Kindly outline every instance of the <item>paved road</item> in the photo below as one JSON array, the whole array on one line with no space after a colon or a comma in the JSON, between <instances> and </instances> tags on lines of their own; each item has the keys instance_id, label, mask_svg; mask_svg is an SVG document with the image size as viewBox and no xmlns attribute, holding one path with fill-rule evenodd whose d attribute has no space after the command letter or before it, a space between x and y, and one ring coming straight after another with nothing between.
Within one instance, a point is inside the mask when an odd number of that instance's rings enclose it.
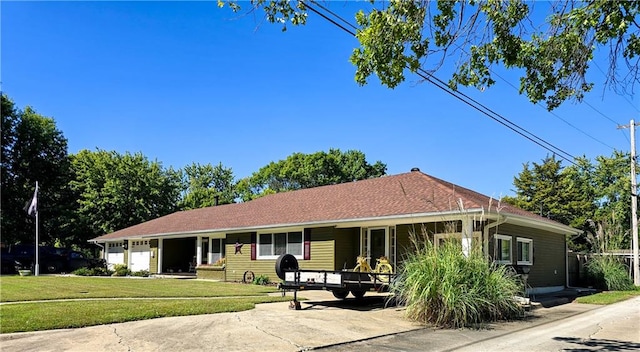
<instances>
[{"instance_id":1,"label":"paved road","mask_svg":"<svg viewBox=\"0 0 640 352\"><path fill-rule=\"evenodd\" d=\"M366 341L327 348L322 351L475 351L587 351L591 350L606 351L640 351L640 296L630 300L612 305L600 307L573 303L547 309L540 315L533 316L524 321L491 325L486 330L440 330L426 329L373 339Z\"/></svg>"}]
</instances>

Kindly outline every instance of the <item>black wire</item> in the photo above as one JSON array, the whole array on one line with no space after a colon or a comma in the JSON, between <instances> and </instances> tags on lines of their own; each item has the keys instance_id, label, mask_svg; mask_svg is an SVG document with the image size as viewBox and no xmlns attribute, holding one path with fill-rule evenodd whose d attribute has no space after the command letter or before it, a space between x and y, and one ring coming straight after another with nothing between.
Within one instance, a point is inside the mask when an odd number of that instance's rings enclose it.
<instances>
[{"instance_id":1,"label":"black wire","mask_svg":"<svg viewBox=\"0 0 640 352\"><path fill-rule=\"evenodd\" d=\"M443 81L431 74L421 68L417 74L424 79L433 84L438 88L444 91L473 108L516 133L545 149L555 154L560 154L559 157L577 166L577 164L572 160L576 159L574 156L546 141L514 123L463 93L457 90L451 90L449 86ZM353 36L356 36L355 32L351 31L319 11L309 4L305 2L305 7L338 27ZM351 27L355 29L356 27L350 24L340 16L330 11L327 11ZM310 2L319 7L325 8L312 0Z\"/></svg>"}]
</instances>

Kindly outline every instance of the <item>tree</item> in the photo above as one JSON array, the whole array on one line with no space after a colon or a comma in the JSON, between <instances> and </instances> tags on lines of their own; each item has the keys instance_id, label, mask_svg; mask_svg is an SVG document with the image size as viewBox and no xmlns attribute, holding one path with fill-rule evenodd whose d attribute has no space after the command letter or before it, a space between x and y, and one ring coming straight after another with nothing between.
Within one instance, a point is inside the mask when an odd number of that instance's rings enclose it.
<instances>
[{"instance_id":1,"label":"tree","mask_svg":"<svg viewBox=\"0 0 640 352\"><path fill-rule=\"evenodd\" d=\"M212 206L216 205L216 201L220 204L226 204L233 203L237 197L235 187L233 172L230 168L225 168L221 163L215 166L210 164L202 165L193 163L183 168L185 193L179 205L179 209L193 209Z\"/></svg>"},{"instance_id":2,"label":"tree","mask_svg":"<svg viewBox=\"0 0 640 352\"><path fill-rule=\"evenodd\" d=\"M451 75L449 86L454 89L459 85L484 89L495 83L491 69L498 65L521 71L520 90L533 102L544 101L550 111L568 99L580 100L593 86L586 76L595 51L600 47L609 49L609 70L605 84L624 91L628 88L633 89L640 79L638 67L640 60L640 23L637 19L640 8L640 1L610 0L578 1L561 1L550 3L539 3L511 0L450 1L396 1L385 2L370 1L370 5L362 4L365 8L355 14L357 27L356 36L361 45L352 52L350 60L356 67L355 81L365 85L370 75L376 75L384 85L392 88L404 81L407 73L421 71L428 76L442 67L445 61L454 59L457 69ZM305 25L309 8L330 15L318 1L266 0L251 0L251 11L263 8L267 22L282 24L285 31L289 22L294 25ZM222 7L227 3L235 11L241 10L237 1L219 1L218 5Z\"/></svg>"},{"instance_id":3,"label":"tree","mask_svg":"<svg viewBox=\"0 0 640 352\"><path fill-rule=\"evenodd\" d=\"M575 250L593 249L586 235L597 230L594 224L609 224L605 227L612 230L615 226L618 234L628 234L611 243L622 248L629 248L630 211L629 202L631 197L629 167L630 155L615 151L611 157L597 156L595 165L585 158L579 158L574 166L562 167L561 162L553 157L546 157L541 164L533 163L532 168L528 163L524 164L523 171L514 178L516 197L506 197L504 201L529 211L534 212L562 223L585 231L585 235L570 240L570 246Z\"/></svg>"},{"instance_id":4,"label":"tree","mask_svg":"<svg viewBox=\"0 0 640 352\"><path fill-rule=\"evenodd\" d=\"M38 207L40 226L39 233L41 242L52 244L62 238L66 238L72 230L68 225L73 203L71 191L68 186L70 178L70 164L67 152L67 140L56 126L55 121L51 118L39 115L31 106L19 111L8 96L2 94L2 173L1 188L2 208L1 213L2 241L8 243L25 243L34 242L35 230L34 219L28 217L24 210L25 202L32 200L36 181L39 181Z\"/></svg>"},{"instance_id":5,"label":"tree","mask_svg":"<svg viewBox=\"0 0 640 352\"><path fill-rule=\"evenodd\" d=\"M180 173L170 168L165 170L158 161L150 161L140 153L133 154L127 153L123 155L113 151L98 150L94 152L83 150L72 156L72 166L75 176L70 185L78 195L78 226L83 229L86 240L99 235L117 230L159 217L176 211L181 189Z\"/></svg>"},{"instance_id":6,"label":"tree","mask_svg":"<svg viewBox=\"0 0 640 352\"><path fill-rule=\"evenodd\" d=\"M379 161L372 165L367 162L363 152L352 150L342 152L338 149L330 149L328 153L324 152L318 152L311 154L295 153L282 160L268 164L248 178L238 181L238 191L244 201L268 194L353 181L383 176L386 172L386 165Z\"/></svg>"},{"instance_id":7,"label":"tree","mask_svg":"<svg viewBox=\"0 0 640 352\"><path fill-rule=\"evenodd\" d=\"M579 228L585 225L585 216L591 216L595 210L595 200L593 196L593 189L588 179L584 179L585 174L590 166L587 160L580 160L581 168L575 167L562 168L561 161L553 157L547 157L539 164L534 162L531 167L528 162L523 165L523 170L514 180L516 197L507 197L503 200L524 209L573 227Z\"/></svg>"}]
</instances>

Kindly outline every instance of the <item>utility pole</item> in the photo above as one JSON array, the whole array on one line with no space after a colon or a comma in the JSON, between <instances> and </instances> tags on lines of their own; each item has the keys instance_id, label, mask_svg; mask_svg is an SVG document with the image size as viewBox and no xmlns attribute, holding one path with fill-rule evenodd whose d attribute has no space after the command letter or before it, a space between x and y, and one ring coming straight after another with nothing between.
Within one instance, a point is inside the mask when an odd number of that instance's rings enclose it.
<instances>
[{"instance_id":1,"label":"utility pole","mask_svg":"<svg viewBox=\"0 0 640 352\"><path fill-rule=\"evenodd\" d=\"M636 286L640 286L640 270L639 255L638 232L637 205L637 187L636 172L635 168L636 162L635 133L635 127L639 125L635 123L633 118L628 126L619 126L619 128L630 128L631 144L631 190L632 202L631 207L632 215L631 213L632 221L631 227L632 233L633 270L634 284Z\"/></svg>"}]
</instances>

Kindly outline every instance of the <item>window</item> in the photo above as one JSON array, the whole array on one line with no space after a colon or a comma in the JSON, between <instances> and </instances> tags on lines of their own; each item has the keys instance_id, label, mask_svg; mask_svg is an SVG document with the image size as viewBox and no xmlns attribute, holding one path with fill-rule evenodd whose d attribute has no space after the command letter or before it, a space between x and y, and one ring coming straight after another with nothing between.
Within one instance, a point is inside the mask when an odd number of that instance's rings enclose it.
<instances>
[{"instance_id":1,"label":"window","mask_svg":"<svg viewBox=\"0 0 640 352\"><path fill-rule=\"evenodd\" d=\"M517 237L517 252L518 250L517 259L517 265L533 265L533 240L531 239Z\"/></svg>"},{"instance_id":2,"label":"window","mask_svg":"<svg viewBox=\"0 0 640 352\"><path fill-rule=\"evenodd\" d=\"M303 253L303 247L302 232L290 232L286 233L262 234L258 235L258 259L274 259L283 254L291 254L302 259Z\"/></svg>"},{"instance_id":3,"label":"window","mask_svg":"<svg viewBox=\"0 0 640 352\"><path fill-rule=\"evenodd\" d=\"M512 264L512 246L511 244L512 240L511 236L500 235L496 234L495 237L495 261L502 264Z\"/></svg>"}]
</instances>

